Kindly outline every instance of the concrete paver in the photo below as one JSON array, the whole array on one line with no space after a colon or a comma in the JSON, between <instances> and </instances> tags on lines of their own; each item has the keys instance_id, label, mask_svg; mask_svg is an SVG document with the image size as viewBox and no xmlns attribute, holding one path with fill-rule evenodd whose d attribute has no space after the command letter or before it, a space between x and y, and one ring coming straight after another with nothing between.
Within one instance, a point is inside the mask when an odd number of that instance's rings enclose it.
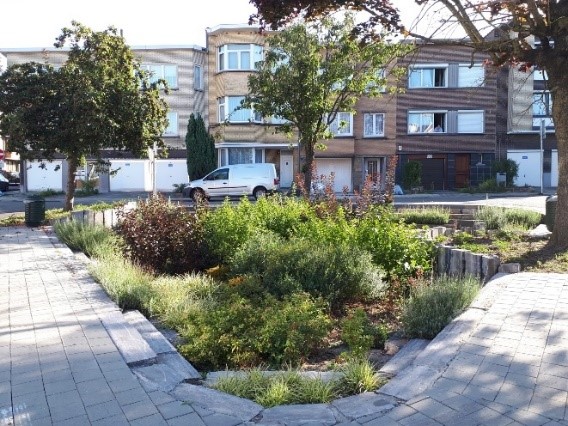
<instances>
[{"instance_id":1,"label":"concrete paver","mask_svg":"<svg viewBox=\"0 0 568 426\"><path fill-rule=\"evenodd\" d=\"M41 228L0 228L0 323L0 425L215 425L224 426L276 424L383 425L568 425L568 275L523 273L498 276L489 282L473 305L456 319L411 362L407 360L383 390L315 406L283 406L266 410L256 404L203 387L184 383L186 368L170 359L178 354L168 345L151 342L151 348L164 348L150 355L149 364L128 363L129 357L113 338L112 328L127 329L127 321L98 285L86 274L84 265ZM178 385L174 380L166 384L154 372L164 371L165 366L180 375ZM146 334L150 340L160 337L150 328ZM135 340L128 343L139 351Z\"/></svg>"}]
</instances>

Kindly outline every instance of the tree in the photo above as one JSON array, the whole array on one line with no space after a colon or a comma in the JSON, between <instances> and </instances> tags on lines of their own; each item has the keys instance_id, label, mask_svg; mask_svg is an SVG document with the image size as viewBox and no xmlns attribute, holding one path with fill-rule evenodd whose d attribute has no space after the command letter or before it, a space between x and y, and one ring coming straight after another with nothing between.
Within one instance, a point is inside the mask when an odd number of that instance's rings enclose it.
<instances>
[{"instance_id":1,"label":"tree","mask_svg":"<svg viewBox=\"0 0 568 426\"><path fill-rule=\"evenodd\" d=\"M436 43L434 36L440 37L444 30L459 27L466 36L455 42L491 56L491 66L514 66L524 71L529 71L535 66L546 72L548 89L553 99L552 111L557 141L559 167L558 200L554 228L550 242L558 251L568 247L568 75L566 71L568 65L568 3L564 0L415 0L418 5L423 5L430 16L436 16L438 25L430 27L430 33L409 30L400 23L399 16L389 0L308 0L250 0L258 9L259 14L251 16L251 21L259 21L262 25L277 28L300 16L313 19L344 7L369 14L369 19L359 25L357 29L371 36L378 25L397 28L406 34Z\"/></svg>"},{"instance_id":2,"label":"tree","mask_svg":"<svg viewBox=\"0 0 568 426\"><path fill-rule=\"evenodd\" d=\"M147 74L141 70L131 51L114 27L101 32L95 32L77 22L72 22L72 28L64 28L54 44L57 49L69 48L67 60L61 68L56 69L49 65L34 62L12 65L0 77L0 134L7 139L11 150L19 153L23 159L51 160L58 155L64 156L68 165L65 210L73 210L75 186L75 176L78 166L89 156L103 163L101 151L105 149L126 150L141 157L155 141L160 147L164 146L161 136L167 124L167 105L160 96L159 87L166 87L164 82L150 84Z\"/></svg>"},{"instance_id":3,"label":"tree","mask_svg":"<svg viewBox=\"0 0 568 426\"><path fill-rule=\"evenodd\" d=\"M355 23L350 15L342 22L326 19L311 26L297 24L268 37L269 48L256 73L250 74L248 82L249 92L243 103L244 107L253 109L264 117L273 117L284 120L284 124L275 127L276 131L290 133L297 130L300 146L306 158L303 167L305 189L311 188L311 173L316 149L326 149L323 140L333 138L330 127L333 122L340 127L346 124L337 121L338 112L352 111L356 102L362 95L378 97L387 83L385 68L405 50L401 45L378 41L367 44L360 44L350 35Z\"/></svg>"},{"instance_id":4,"label":"tree","mask_svg":"<svg viewBox=\"0 0 568 426\"><path fill-rule=\"evenodd\" d=\"M216 168L216 155L214 139L207 131L203 119L199 113L196 118L194 114L191 114L188 122L187 133L185 141L187 156L187 169L190 180L200 179L208 173Z\"/></svg>"}]
</instances>

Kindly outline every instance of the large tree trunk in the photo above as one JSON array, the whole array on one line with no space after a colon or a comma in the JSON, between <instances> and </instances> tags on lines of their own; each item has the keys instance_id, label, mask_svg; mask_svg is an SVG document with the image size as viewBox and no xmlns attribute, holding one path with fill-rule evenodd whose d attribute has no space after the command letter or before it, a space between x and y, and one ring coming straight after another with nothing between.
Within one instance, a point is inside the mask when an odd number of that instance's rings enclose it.
<instances>
[{"instance_id":1,"label":"large tree trunk","mask_svg":"<svg viewBox=\"0 0 568 426\"><path fill-rule=\"evenodd\" d=\"M67 158L68 166L67 178L66 197L65 202L64 211L73 211L74 201L75 186L76 184L75 179L75 175L80 161L76 158Z\"/></svg>"},{"instance_id":2,"label":"large tree trunk","mask_svg":"<svg viewBox=\"0 0 568 426\"><path fill-rule=\"evenodd\" d=\"M558 153L558 167L559 175L557 191L558 200L553 232L551 237L550 244L559 250L564 249L568 247L568 114L565 113L568 111L568 76L563 66L562 69L548 69L548 82L553 98L553 114Z\"/></svg>"}]
</instances>

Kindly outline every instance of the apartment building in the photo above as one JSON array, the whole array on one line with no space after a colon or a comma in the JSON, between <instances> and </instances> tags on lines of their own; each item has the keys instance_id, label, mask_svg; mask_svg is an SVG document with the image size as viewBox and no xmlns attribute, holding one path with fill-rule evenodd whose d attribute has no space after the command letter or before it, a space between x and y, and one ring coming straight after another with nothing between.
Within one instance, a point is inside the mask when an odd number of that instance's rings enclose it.
<instances>
[{"instance_id":1,"label":"apartment building","mask_svg":"<svg viewBox=\"0 0 568 426\"><path fill-rule=\"evenodd\" d=\"M151 79L164 79L168 84L170 93L163 95L169 106L168 116L169 124L163 135L164 142L169 148L169 158L158 160L156 166L156 183L159 190L171 191L174 185L188 181L185 159L185 136L190 113L201 114L207 121L206 98L207 77L206 68L207 55L203 47L192 45L177 45L173 46L132 46L133 53L141 63L142 67L151 73ZM152 164L148 159L135 158L127 153L108 150L102 154L111 162L111 170L117 170L116 174L97 173L93 162L89 159L84 168L77 173L77 180L88 178L98 180L99 192L116 191L148 191L153 189ZM61 190L66 187L67 166L63 159L57 159L49 166L45 168L40 167L39 162L27 162L25 166L25 190L38 190L50 188L56 190ZM68 56L65 50L50 48L0 48L0 52L5 56L7 65L32 61L49 63L56 67L62 66Z\"/></svg>"},{"instance_id":2,"label":"apartment building","mask_svg":"<svg viewBox=\"0 0 568 426\"><path fill-rule=\"evenodd\" d=\"M298 138L295 134L291 139L282 134L275 133L274 128L279 124L278 120L262 118L252 110L237 109L240 102L248 92L248 76L254 71L255 63L262 59L269 34L260 34L257 28L246 25L222 25L206 29L209 77L208 94L208 112L210 132L215 135L218 152L219 165L247 162L272 162L276 164L281 180L281 187L289 187L300 172L304 157L298 144ZM335 176L334 187L336 191L360 189L368 175L374 178L385 175L387 157L395 154L395 123L396 99L386 94L382 99L361 98L357 104L356 113L340 112L330 127L335 137L324 142L328 149L315 152L315 163L318 174L328 176L333 172Z\"/></svg>"},{"instance_id":3,"label":"apartment building","mask_svg":"<svg viewBox=\"0 0 568 426\"><path fill-rule=\"evenodd\" d=\"M406 77L400 82L405 91L397 96L396 125L396 151L398 155L397 182L402 182L405 164L411 161L420 162L422 171L421 186L426 190L443 190L474 186L494 176L491 166L495 158L496 144L497 73L483 66L484 56L474 53L468 48L455 45L450 42L429 44L419 43L413 53L409 54L402 62L408 69Z\"/></svg>"}]
</instances>

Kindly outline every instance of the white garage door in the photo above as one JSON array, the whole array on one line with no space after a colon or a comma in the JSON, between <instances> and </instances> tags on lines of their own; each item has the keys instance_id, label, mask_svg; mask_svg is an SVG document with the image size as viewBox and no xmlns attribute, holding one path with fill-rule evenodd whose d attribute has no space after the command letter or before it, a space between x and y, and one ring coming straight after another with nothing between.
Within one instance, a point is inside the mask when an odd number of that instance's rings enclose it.
<instances>
[{"instance_id":1,"label":"white garage door","mask_svg":"<svg viewBox=\"0 0 568 426\"><path fill-rule=\"evenodd\" d=\"M558 179L559 175L558 168L558 151L556 150L552 150L551 155L551 186L553 187L557 187L558 185Z\"/></svg>"},{"instance_id":2,"label":"white garage door","mask_svg":"<svg viewBox=\"0 0 568 426\"><path fill-rule=\"evenodd\" d=\"M158 191L167 192L172 192L174 189L173 185L175 184L188 183L189 180L187 172L187 165L186 160L178 159L173 159L171 160L156 160L157 173L156 180L156 186Z\"/></svg>"},{"instance_id":3,"label":"white garage door","mask_svg":"<svg viewBox=\"0 0 568 426\"><path fill-rule=\"evenodd\" d=\"M351 159L316 159L315 163L317 168L317 174L329 177L332 172L335 174L334 179L334 192L342 192L344 187L347 187L348 191L352 191L352 163Z\"/></svg>"},{"instance_id":4,"label":"white garage door","mask_svg":"<svg viewBox=\"0 0 568 426\"><path fill-rule=\"evenodd\" d=\"M152 185L149 160L111 160L111 171L118 170L116 173L110 176L110 191L152 191Z\"/></svg>"},{"instance_id":5,"label":"white garage door","mask_svg":"<svg viewBox=\"0 0 568 426\"><path fill-rule=\"evenodd\" d=\"M519 166L518 175L514 182L515 186L535 186L540 187L540 178L541 168L539 164L540 158L539 150L514 151L512 150L507 152L507 158L515 161Z\"/></svg>"},{"instance_id":6,"label":"white garage door","mask_svg":"<svg viewBox=\"0 0 568 426\"><path fill-rule=\"evenodd\" d=\"M27 162L26 172L27 184L27 191L41 191L49 189L57 191L63 191L62 168L62 160L56 160L51 162L46 161L43 163L39 161L33 161Z\"/></svg>"}]
</instances>

